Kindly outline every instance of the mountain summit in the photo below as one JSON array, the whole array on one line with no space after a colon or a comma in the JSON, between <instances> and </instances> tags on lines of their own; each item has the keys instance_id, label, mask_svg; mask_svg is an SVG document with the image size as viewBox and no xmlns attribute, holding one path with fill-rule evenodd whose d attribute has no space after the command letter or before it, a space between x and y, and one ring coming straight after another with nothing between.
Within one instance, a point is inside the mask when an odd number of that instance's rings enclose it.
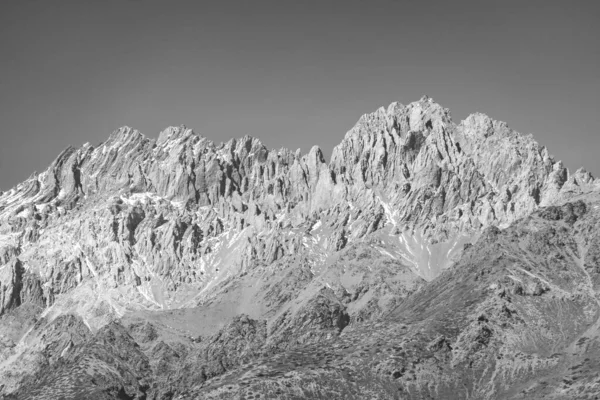
<instances>
[{"instance_id":1,"label":"mountain summit","mask_svg":"<svg viewBox=\"0 0 600 400\"><path fill-rule=\"evenodd\" d=\"M504 123L477 112L456 125L447 110L427 96L406 106L396 103L362 116L333 151L328 164L318 146L308 152L267 149L258 139L247 136L217 145L184 126L166 128L155 141L128 127L119 128L101 145L66 149L48 168L0 196L0 394L18 399L89 398L215 399L244 398L396 398L417 399L564 398L600 392L597 357L600 353L600 269L599 182L582 169L572 174L531 137L517 133Z\"/></svg>"}]
</instances>

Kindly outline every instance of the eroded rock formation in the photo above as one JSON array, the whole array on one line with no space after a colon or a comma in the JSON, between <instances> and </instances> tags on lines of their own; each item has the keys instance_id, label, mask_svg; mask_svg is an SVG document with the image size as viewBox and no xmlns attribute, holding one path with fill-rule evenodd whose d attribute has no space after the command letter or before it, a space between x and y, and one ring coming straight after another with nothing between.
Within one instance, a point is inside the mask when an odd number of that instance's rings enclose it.
<instances>
[{"instance_id":1,"label":"eroded rock formation","mask_svg":"<svg viewBox=\"0 0 600 400\"><path fill-rule=\"evenodd\" d=\"M300 151L270 150L250 136L217 145L183 126L167 128L155 141L128 127L119 128L101 145L66 149L47 169L0 196L0 314L6 322L25 316L22 324L7 324L0 342L0 376L4 393L31 399L51 395L138 398L231 398L252 388L281 397L328 395L337 398L392 397L401 392L403 397L480 398L518 394L510 389L524 384L580 358L573 340L595 340L598 308L599 271L595 254L597 181L582 169L572 174L539 143L482 114L473 114L456 125L447 110L427 97L406 106L396 103L361 117L326 161L318 146L303 155ZM231 381L231 374L247 376L250 387ZM305 383L322 391L297 393ZM557 329L546 324L566 312ZM58 390L64 376L80 376ZM536 393L563 393L539 386ZM294 370L279 357L296 360ZM571 352L561 360L548 353ZM342 364L351 365L355 375L347 375ZM321 379L303 373L316 368ZM49 375L43 365L57 365ZM346 387L349 382L363 382L354 388ZM123 354L136 362L126 364ZM281 378L276 368L288 371Z\"/></svg>"}]
</instances>

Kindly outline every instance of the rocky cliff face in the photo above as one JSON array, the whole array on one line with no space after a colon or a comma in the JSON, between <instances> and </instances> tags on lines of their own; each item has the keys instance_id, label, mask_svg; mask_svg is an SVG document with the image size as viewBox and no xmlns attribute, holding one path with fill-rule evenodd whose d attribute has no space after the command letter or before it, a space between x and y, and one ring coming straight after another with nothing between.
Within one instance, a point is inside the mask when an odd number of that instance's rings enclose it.
<instances>
[{"instance_id":1,"label":"rocky cliff face","mask_svg":"<svg viewBox=\"0 0 600 400\"><path fill-rule=\"evenodd\" d=\"M241 395L238 381L230 393L220 384L244 369L258 386L256 390L294 398L286 388L310 382L323 390L294 396L396 396L400 388L408 399L426 395L436 398L491 398L538 375L518 375L519 368L548 373L563 361L546 359L548 350L564 349L598 318L596 263L593 241L597 181L582 169L572 174L535 141L482 114L474 114L455 125L448 110L426 97L407 106L396 103L361 117L335 149L328 164L318 146L303 156L300 151L270 150L249 136L217 145L184 127L170 127L154 141L126 126L114 132L104 144L66 149L49 168L0 196L0 314L6 323L0 339L0 378L5 393L32 399L51 395L35 388L54 387L68 373L79 376L66 396L117 396L166 398ZM346 393L335 388L348 379L338 363L315 381L302 373L319 360L298 361L290 382L268 375L270 380L257 382L254 369L272 370L276 358L320 351L333 342L331 358L353 366L369 365L356 388ZM388 359L376 351L379 342L399 340L399 348L412 341L422 344ZM545 325L562 312L572 313L558 331ZM66 315L74 322L60 325L61 339L47 339ZM123 365L119 348L137 360L135 365ZM551 295L556 307L537 304ZM46 377L44 365L60 365ZM510 303L502 291L524 301ZM512 362L535 353L535 361ZM506 354L511 363L493 361ZM462 291L473 292L464 298L456 294ZM251 364L260 358L268 364ZM503 238L498 245L490 236ZM432 378L440 370L443 378Z\"/></svg>"}]
</instances>

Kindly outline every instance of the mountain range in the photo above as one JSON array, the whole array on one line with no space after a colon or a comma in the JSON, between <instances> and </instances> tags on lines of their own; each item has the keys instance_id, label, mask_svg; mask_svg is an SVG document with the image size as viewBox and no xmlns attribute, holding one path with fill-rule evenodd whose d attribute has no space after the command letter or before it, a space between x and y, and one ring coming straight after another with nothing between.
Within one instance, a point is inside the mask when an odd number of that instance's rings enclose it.
<instances>
[{"instance_id":1,"label":"mountain range","mask_svg":"<svg viewBox=\"0 0 600 400\"><path fill-rule=\"evenodd\" d=\"M0 195L0 394L9 399L591 399L600 397L600 182L582 168L572 173L529 135L523 135L479 112L456 124L449 111L426 96L408 105L393 103L361 117L333 151L328 163L318 146L307 152L269 149L250 135L218 145L184 126L167 128L154 140L129 127L120 128L98 146L69 147L45 170Z\"/></svg>"}]
</instances>

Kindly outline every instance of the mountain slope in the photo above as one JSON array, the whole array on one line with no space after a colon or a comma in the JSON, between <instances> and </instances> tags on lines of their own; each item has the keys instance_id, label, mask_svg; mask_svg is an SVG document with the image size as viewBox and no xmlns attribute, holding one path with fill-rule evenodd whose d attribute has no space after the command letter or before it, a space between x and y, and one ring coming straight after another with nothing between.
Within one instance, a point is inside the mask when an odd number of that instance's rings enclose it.
<instances>
[{"instance_id":1,"label":"mountain slope","mask_svg":"<svg viewBox=\"0 0 600 400\"><path fill-rule=\"evenodd\" d=\"M380 397L487 398L519 395L511 387L559 396L555 386L540 387L536 377L553 373L580 358L572 341L595 338L598 307L596 265L594 237L598 183L582 169L572 175L530 136L524 136L482 114L473 114L457 126L447 110L426 97L405 107L397 103L362 116L335 149L328 164L316 146L306 155L284 149L272 152L251 136L217 145L184 127L170 127L154 141L128 127L120 128L98 147L67 148L48 169L0 196L0 311L4 341L0 350L0 376L5 392L26 398L40 398L36 388L59 382L75 367L86 371L79 384L89 396L172 398L189 393L222 398L245 390L238 379L248 375L258 391L279 390L278 396ZM84 367L90 358L114 360L121 347L140 359L127 381L112 379L106 369ZM115 336L115 353L105 354L95 343L107 334ZM78 323L61 325L59 339L53 339L55 321L70 315ZM293 375L291 382L281 378L281 368ZM45 376L47 365L57 365L51 377ZM314 387L313 393L298 393L300 387ZM551 356L568 348L571 355ZM106 368L117 368L118 361L109 361ZM557 319L560 328L548 326Z\"/></svg>"}]
</instances>

